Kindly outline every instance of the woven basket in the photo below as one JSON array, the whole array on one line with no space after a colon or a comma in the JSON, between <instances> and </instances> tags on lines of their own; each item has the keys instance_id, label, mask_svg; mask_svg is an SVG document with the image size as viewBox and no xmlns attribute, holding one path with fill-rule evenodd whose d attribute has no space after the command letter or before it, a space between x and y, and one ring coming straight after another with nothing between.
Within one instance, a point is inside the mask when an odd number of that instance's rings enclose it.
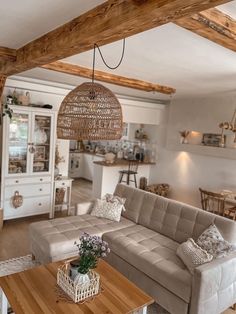
<instances>
[{"instance_id":1,"label":"woven basket","mask_svg":"<svg viewBox=\"0 0 236 314\"><path fill-rule=\"evenodd\" d=\"M80 85L69 93L64 99L58 112L57 129L57 137L61 139L82 140L114 140L122 138L123 126L123 119L121 106L116 96L108 89L100 84L87 82Z\"/></svg>"},{"instance_id":2,"label":"woven basket","mask_svg":"<svg viewBox=\"0 0 236 314\"><path fill-rule=\"evenodd\" d=\"M164 183L162 184L155 184L147 186L145 189L147 191L161 196L166 197L168 196L168 191L169 193L170 188L169 184Z\"/></svg>"},{"instance_id":3,"label":"woven basket","mask_svg":"<svg viewBox=\"0 0 236 314\"><path fill-rule=\"evenodd\" d=\"M23 204L23 196L19 194L19 191L15 191L14 196L12 198L12 204L14 208L18 208L22 206Z\"/></svg>"},{"instance_id":4,"label":"woven basket","mask_svg":"<svg viewBox=\"0 0 236 314\"><path fill-rule=\"evenodd\" d=\"M60 205L63 204L65 194L66 190L67 189L61 188L60 188L56 189L55 203L56 205Z\"/></svg>"},{"instance_id":5,"label":"woven basket","mask_svg":"<svg viewBox=\"0 0 236 314\"><path fill-rule=\"evenodd\" d=\"M78 284L76 285L73 280L69 277L69 266L66 262L66 264L64 264L58 268L57 277L57 283L66 294L76 303L80 302L86 299L94 296L98 294L99 292L99 288L100 276L95 271L91 271L89 272L90 282L88 286L88 284L82 285L84 284Z\"/></svg>"}]
</instances>

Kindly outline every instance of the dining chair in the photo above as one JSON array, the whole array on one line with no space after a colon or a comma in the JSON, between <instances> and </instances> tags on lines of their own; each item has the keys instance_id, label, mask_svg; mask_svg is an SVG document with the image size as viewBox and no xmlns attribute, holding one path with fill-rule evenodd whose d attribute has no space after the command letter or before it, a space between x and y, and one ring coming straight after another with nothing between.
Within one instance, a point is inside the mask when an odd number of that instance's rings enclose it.
<instances>
[{"instance_id":1,"label":"dining chair","mask_svg":"<svg viewBox=\"0 0 236 314\"><path fill-rule=\"evenodd\" d=\"M216 193L211 191L207 191L200 188L199 188L201 199L202 209L205 210L210 211L216 214L222 215L225 217L232 219L236 221L236 204L230 202L229 198L229 194L225 193Z\"/></svg>"},{"instance_id":2,"label":"dining chair","mask_svg":"<svg viewBox=\"0 0 236 314\"><path fill-rule=\"evenodd\" d=\"M227 196L227 194L213 192L211 191L204 190L200 188L199 188L201 199L201 201L202 209L208 211L221 215L223 215L225 210L225 200Z\"/></svg>"},{"instance_id":3,"label":"dining chair","mask_svg":"<svg viewBox=\"0 0 236 314\"><path fill-rule=\"evenodd\" d=\"M226 200L226 206L227 204L232 206L233 205L233 207L226 207L224 210L223 216L234 220L235 222L236 220L236 206L235 202L232 204L230 201Z\"/></svg>"},{"instance_id":4,"label":"dining chair","mask_svg":"<svg viewBox=\"0 0 236 314\"><path fill-rule=\"evenodd\" d=\"M136 189L137 187L137 181L136 176L138 172L138 167L139 161L135 160L129 160L128 168L127 170L123 170L119 171L120 174L119 183L124 182L128 185L131 183L129 182L134 182L135 184ZM126 176L125 180L123 180L123 177ZM133 176L133 180L131 180L131 176Z\"/></svg>"}]
</instances>

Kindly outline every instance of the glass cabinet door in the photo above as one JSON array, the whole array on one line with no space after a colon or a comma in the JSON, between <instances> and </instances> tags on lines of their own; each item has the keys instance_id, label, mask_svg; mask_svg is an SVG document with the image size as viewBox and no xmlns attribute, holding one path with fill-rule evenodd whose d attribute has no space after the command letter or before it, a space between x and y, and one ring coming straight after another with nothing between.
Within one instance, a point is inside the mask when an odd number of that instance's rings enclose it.
<instances>
[{"instance_id":1,"label":"glass cabinet door","mask_svg":"<svg viewBox=\"0 0 236 314\"><path fill-rule=\"evenodd\" d=\"M34 145L33 164L33 173L42 172L48 172L50 169L50 156L51 156L50 152L51 130L51 116L45 116L37 114L38 115L34 115L34 120L33 141Z\"/></svg>"},{"instance_id":2,"label":"glass cabinet door","mask_svg":"<svg viewBox=\"0 0 236 314\"><path fill-rule=\"evenodd\" d=\"M29 122L29 115L24 113L13 113L12 118L9 123L9 127L8 132L9 130L8 153L8 174L15 174L26 173L27 171L28 157L27 159L28 144Z\"/></svg>"}]
</instances>

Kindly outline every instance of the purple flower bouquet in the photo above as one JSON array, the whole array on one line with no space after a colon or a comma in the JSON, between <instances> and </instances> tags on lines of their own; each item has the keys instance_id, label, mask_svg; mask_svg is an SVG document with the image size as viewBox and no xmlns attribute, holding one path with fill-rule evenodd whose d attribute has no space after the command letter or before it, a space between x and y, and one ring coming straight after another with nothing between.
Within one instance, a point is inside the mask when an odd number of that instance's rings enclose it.
<instances>
[{"instance_id":1,"label":"purple flower bouquet","mask_svg":"<svg viewBox=\"0 0 236 314\"><path fill-rule=\"evenodd\" d=\"M79 250L79 256L80 256L77 269L78 273L83 274L87 274L90 269L96 268L98 261L99 258L103 258L107 256L110 252L110 250L107 242L102 240L101 237L97 236L92 236L86 233L84 233L80 238L80 244L77 245Z\"/></svg>"}]
</instances>

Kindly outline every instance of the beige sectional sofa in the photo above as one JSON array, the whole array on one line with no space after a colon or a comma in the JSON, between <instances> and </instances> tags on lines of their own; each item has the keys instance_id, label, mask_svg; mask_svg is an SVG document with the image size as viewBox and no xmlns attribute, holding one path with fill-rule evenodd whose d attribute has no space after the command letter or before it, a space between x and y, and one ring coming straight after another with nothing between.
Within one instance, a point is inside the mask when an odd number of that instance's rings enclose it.
<instances>
[{"instance_id":1,"label":"beige sectional sofa","mask_svg":"<svg viewBox=\"0 0 236 314\"><path fill-rule=\"evenodd\" d=\"M43 262L53 261L76 255L77 251L74 243L84 231L102 236L110 245L111 253L108 258L108 262L152 296L163 307L173 314L216 314L220 313L236 302L236 252L226 257L214 260L195 269L194 275L191 275L181 260L177 257L176 252L179 245L190 237L197 239L202 232L212 223L216 225L225 239L236 244L236 223L232 221L185 204L120 184L118 185L114 194L126 198L125 209L121 222L117 223L104 219L93 217L89 215L90 206L78 206L78 216L74 216L35 223L31 224L30 229L31 249L36 258Z\"/></svg>"}]
</instances>

